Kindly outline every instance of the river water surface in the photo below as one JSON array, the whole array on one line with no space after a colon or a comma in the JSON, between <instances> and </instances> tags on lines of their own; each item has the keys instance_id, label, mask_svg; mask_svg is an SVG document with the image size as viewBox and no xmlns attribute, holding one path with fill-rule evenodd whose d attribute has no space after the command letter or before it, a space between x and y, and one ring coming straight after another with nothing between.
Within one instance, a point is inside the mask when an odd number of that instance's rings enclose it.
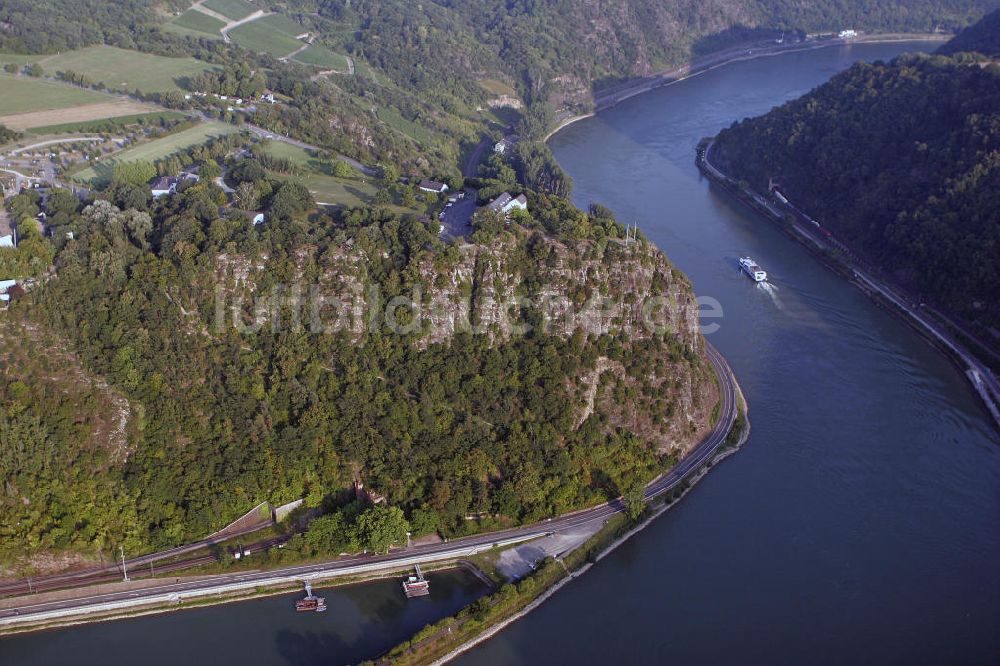
<instances>
[{"instance_id":1,"label":"river water surface","mask_svg":"<svg viewBox=\"0 0 1000 666\"><path fill-rule=\"evenodd\" d=\"M0 639L0 666L82 665L169 666L215 664L221 666L325 666L357 663L383 653L432 622L453 614L489 590L476 577L463 569L429 573L431 596L407 600L400 586L401 576L362 584L314 590L326 599L328 610L323 613L295 613L293 602L305 593L287 594L247 601L22 635Z\"/></svg>"},{"instance_id":2,"label":"river water surface","mask_svg":"<svg viewBox=\"0 0 1000 666\"><path fill-rule=\"evenodd\" d=\"M902 323L872 305L857 290L821 266L796 243L701 178L693 163L696 143L743 117L757 115L812 88L857 60L888 59L905 50L931 50L937 44L913 43L838 47L733 64L635 98L556 133L550 146L573 179L575 203L604 202L624 222L635 222L692 280L697 294L717 298L725 309L720 330L708 337L730 361L749 401L753 433L742 451L713 470L682 503L525 618L459 661L464 664L559 663L590 664L1000 663L1000 449L988 417L960 372ZM770 289L758 288L737 270L738 257L750 254L774 281Z\"/></svg>"},{"instance_id":3,"label":"river water surface","mask_svg":"<svg viewBox=\"0 0 1000 666\"><path fill-rule=\"evenodd\" d=\"M557 133L551 147L575 181L574 199L581 207L598 200L641 228L692 280L698 294L717 298L725 313L711 339L728 358L750 402L753 432L744 450L713 470L682 503L524 619L460 660L462 664L917 663L987 664L1000 662L1000 449L987 417L961 374L905 325L878 309L780 232L701 179L693 163L695 143L742 117L756 115L817 85L858 59L889 58L905 50L929 50L937 44L913 43L832 48L733 64L630 100ZM375 656L422 625L454 612L483 591L469 579L433 583L431 599L403 602L395 581L325 592L331 609L324 615L296 616L281 597L0 640L0 664L341 664ZM770 273L773 288L758 288L738 272L737 258L749 253Z\"/></svg>"}]
</instances>

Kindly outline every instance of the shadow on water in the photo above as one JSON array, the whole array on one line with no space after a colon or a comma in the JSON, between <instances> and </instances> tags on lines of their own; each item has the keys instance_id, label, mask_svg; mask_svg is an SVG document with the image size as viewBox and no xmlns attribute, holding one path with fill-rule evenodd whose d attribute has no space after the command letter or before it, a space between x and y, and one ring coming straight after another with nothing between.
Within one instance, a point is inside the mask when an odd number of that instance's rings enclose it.
<instances>
[{"instance_id":1,"label":"shadow on water","mask_svg":"<svg viewBox=\"0 0 1000 666\"><path fill-rule=\"evenodd\" d=\"M341 639L331 633L297 632L292 630L284 629L278 631L275 636L275 643L277 652L285 662L291 666L298 666L302 664L315 663L318 654L328 656L326 663L333 664L339 663L331 655L346 654L349 646Z\"/></svg>"}]
</instances>

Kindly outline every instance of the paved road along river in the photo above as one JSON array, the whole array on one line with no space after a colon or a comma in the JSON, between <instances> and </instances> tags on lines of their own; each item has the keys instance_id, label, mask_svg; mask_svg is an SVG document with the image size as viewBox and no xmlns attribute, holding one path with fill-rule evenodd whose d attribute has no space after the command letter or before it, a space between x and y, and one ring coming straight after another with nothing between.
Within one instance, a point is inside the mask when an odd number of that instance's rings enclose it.
<instances>
[{"instance_id":1,"label":"paved road along river","mask_svg":"<svg viewBox=\"0 0 1000 666\"><path fill-rule=\"evenodd\" d=\"M725 312L719 332L708 336L730 362L749 400L753 432L744 450L718 467L676 508L526 618L458 661L464 664L557 663L594 664L619 663L998 663L1000 646L1000 449L989 419L964 377L906 326L872 305L855 289L816 263L801 247L700 178L693 161L696 142L743 117L757 115L814 87L858 59L887 59L902 51L937 47L914 43L839 47L733 64L636 98L562 130L550 141L557 158L573 177L575 203L603 202L623 221L636 222L692 280L698 294L719 299ZM774 286L758 288L738 272L737 258L748 253L769 272Z\"/></svg>"}]
</instances>

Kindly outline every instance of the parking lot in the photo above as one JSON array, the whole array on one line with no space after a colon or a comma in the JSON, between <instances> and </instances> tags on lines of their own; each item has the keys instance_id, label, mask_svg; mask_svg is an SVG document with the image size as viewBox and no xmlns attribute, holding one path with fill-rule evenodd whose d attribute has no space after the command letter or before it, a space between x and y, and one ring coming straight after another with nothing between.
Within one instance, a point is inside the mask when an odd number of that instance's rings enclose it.
<instances>
[{"instance_id":1,"label":"parking lot","mask_svg":"<svg viewBox=\"0 0 1000 666\"><path fill-rule=\"evenodd\" d=\"M439 223L444 227L441 233L443 239L448 240L455 238L464 238L472 233L471 220L476 208L476 190L467 189L464 198L460 199L444 210L439 218Z\"/></svg>"}]
</instances>

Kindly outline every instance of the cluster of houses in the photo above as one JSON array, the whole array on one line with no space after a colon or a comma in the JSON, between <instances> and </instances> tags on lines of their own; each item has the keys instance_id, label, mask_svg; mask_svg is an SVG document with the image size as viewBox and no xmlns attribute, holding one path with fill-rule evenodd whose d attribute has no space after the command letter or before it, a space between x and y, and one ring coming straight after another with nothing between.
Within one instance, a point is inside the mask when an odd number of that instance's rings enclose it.
<instances>
[{"instance_id":1,"label":"cluster of houses","mask_svg":"<svg viewBox=\"0 0 1000 666\"><path fill-rule=\"evenodd\" d=\"M178 176L164 176L156 178L150 185L151 194L155 198L176 193L179 186L184 180L198 181L200 177L197 173L191 172L183 172ZM265 214L259 212L254 214L251 220L254 226L259 225L265 222Z\"/></svg>"},{"instance_id":2,"label":"cluster of houses","mask_svg":"<svg viewBox=\"0 0 1000 666\"><path fill-rule=\"evenodd\" d=\"M278 103L273 93L269 92L261 95L258 99L246 99L238 97L198 91L185 94L183 99L190 100L193 98L209 98L230 103L225 109L230 112L237 111L248 111L252 112L256 110L256 104L265 102L270 104L274 104Z\"/></svg>"}]
</instances>

